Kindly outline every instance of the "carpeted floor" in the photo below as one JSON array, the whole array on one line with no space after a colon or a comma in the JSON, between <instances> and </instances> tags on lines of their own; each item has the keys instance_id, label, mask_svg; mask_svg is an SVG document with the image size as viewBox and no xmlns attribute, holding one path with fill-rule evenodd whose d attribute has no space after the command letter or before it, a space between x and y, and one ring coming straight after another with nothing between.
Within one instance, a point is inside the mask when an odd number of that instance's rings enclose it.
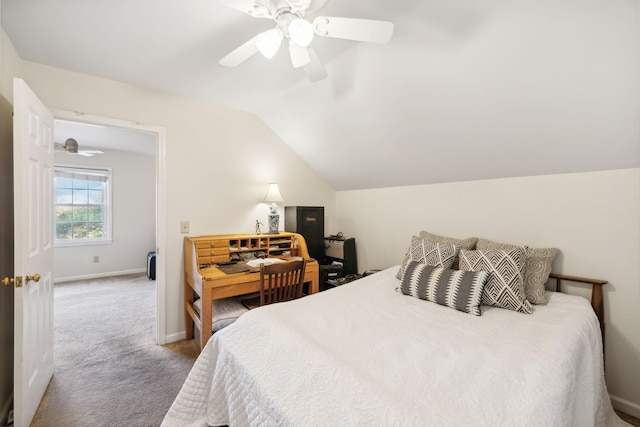
<instances>
[{"instance_id":1,"label":"carpeted floor","mask_svg":"<svg viewBox=\"0 0 640 427\"><path fill-rule=\"evenodd\" d=\"M54 348L54 375L31 426L63 427L88 426L158 426L178 393L199 352L198 347L194 340L178 342L163 346L156 345L156 300L155 281L150 281L143 275L116 277L55 285L54 296L55 343Z\"/></svg>"}]
</instances>

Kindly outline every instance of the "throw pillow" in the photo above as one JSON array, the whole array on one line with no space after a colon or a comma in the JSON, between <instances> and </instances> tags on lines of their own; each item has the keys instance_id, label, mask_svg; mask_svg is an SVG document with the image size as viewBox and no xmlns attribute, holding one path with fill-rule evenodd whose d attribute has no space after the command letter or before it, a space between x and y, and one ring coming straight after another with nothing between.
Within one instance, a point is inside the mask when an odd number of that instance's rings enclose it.
<instances>
[{"instance_id":1,"label":"throw pillow","mask_svg":"<svg viewBox=\"0 0 640 427\"><path fill-rule=\"evenodd\" d=\"M534 304L543 305L547 303L547 299L545 285L548 279L552 269L552 263L560 251L556 248L536 248L526 247L526 263L523 277L525 293L527 300ZM477 245L478 250L507 250L518 246L508 244L495 242L484 239L479 239Z\"/></svg>"},{"instance_id":2,"label":"throw pillow","mask_svg":"<svg viewBox=\"0 0 640 427\"><path fill-rule=\"evenodd\" d=\"M445 269L431 266L413 261L409 261L403 273L401 284L397 289L400 293L432 302L467 313L480 316L481 312L480 307L483 289L489 274L483 271L475 272Z\"/></svg>"},{"instance_id":3,"label":"throw pillow","mask_svg":"<svg viewBox=\"0 0 640 427\"><path fill-rule=\"evenodd\" d=\"M418 236L425 240L440 243L445 243L452 244L457 246L461 249L472 250L476 249L476 244L478 240L476 237L472 237L465 239L460 239L442 236L440 235L432 234L426 231L421 231ZM453 269L459 269L459 256L456 256L453 263L451 267Z\"/></svg>"},{"instance_id":4,"label":"throw pillow","mask_svg":"<svg viewBox=\"0 0 640 427\"><path fill-rule=\"evenodd\" d=\"M504 308L523 313L532 314L532 306L525 296L523 280L523 275L526 258L524 247L517 247L509 250L492 250L484 251L478 250L470 251L460 250L460 270L467 271L487 271L489 275L483 291L482 300L483 304Z\"/></svg>"},{"instance_id":5,"label":"throw pillow","mask_svg":"<svg viewBox=\"0 0 640 427\"><path fill-rule=\"evenodd\" d=\"M422 239L416 236L412 236L411 242L408 250L403 260L401 267L396 276L399 280L406 265L409 261L413 261L433 266L450 269L459 250L459 247L452 244L429 242Z\"/></svg>"}]
</instances>

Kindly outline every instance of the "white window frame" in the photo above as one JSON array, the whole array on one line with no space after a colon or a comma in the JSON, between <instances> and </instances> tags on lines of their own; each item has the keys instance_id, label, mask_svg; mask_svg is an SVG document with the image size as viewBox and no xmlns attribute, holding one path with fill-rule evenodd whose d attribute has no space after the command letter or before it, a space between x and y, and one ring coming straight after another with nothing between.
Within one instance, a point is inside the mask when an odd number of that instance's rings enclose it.
<instances>
[{"instance_id":1,"label":"white window frame","mask_svg":"<svg viewBox=\"0 0 640 427\"><path fill-rule=\"evenodd\" d=\"M112 244L112 235L112 167L92 166L65 164L54 164L54 179L57 171L62 171L81 174L89 174L94 173L107 176L104 193L103 230L105 237L97 239L96 238L76 239L57 239L57 227L55 211L56 201L56 188L54 183L54 240L54 247L60 247L83 246Z\"/></svg>"}]
</instances>

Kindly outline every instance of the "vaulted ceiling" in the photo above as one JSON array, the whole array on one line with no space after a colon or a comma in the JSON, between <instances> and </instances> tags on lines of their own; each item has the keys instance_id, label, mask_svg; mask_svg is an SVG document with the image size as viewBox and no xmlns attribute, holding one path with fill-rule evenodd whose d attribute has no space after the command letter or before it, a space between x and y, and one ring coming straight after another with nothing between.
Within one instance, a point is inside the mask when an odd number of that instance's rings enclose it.
<instances>
[{"instance_id":1,"label":"vaulted ceiling","mask_svg":"<svg viewBox=\"0 0 640 427\"><path fill-rule=\"evenodd\" d=\"M271 61L257 54L234 69L220 66L218 60L253 36L274 26L272 20L252 18L215 0L122 0L100 1L72 0L1 0L1 23L22 59L217 103L256 114L315 170L339 190L640 167L640 111L638 3L625 0L393 0L330 0L315 15L351 17L393 21L396 30L389 44L373 44L318 37L312 43L328 74L328 78L312 84L301 69L293 69L284 48Z\"/></svg>"}]
</instances>

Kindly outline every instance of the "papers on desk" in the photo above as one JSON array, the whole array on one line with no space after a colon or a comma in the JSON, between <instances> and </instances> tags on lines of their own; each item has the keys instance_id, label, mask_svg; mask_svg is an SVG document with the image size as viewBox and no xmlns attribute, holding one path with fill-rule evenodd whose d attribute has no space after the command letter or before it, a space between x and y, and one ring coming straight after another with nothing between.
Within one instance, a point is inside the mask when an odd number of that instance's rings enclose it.
<instances>
[{"instance_id":1,"label":"papers on desk","mask_svg":"<svg viewBox=\"0 0 640 427\"><path fill-rule=\"evenodd\" d=\"M253 268L259 268L261 264L267 265L284 262L282 259L276 258L265 258L263 259L254 259L246 262L246 264Z\"/></svg>"}]
</instances>

